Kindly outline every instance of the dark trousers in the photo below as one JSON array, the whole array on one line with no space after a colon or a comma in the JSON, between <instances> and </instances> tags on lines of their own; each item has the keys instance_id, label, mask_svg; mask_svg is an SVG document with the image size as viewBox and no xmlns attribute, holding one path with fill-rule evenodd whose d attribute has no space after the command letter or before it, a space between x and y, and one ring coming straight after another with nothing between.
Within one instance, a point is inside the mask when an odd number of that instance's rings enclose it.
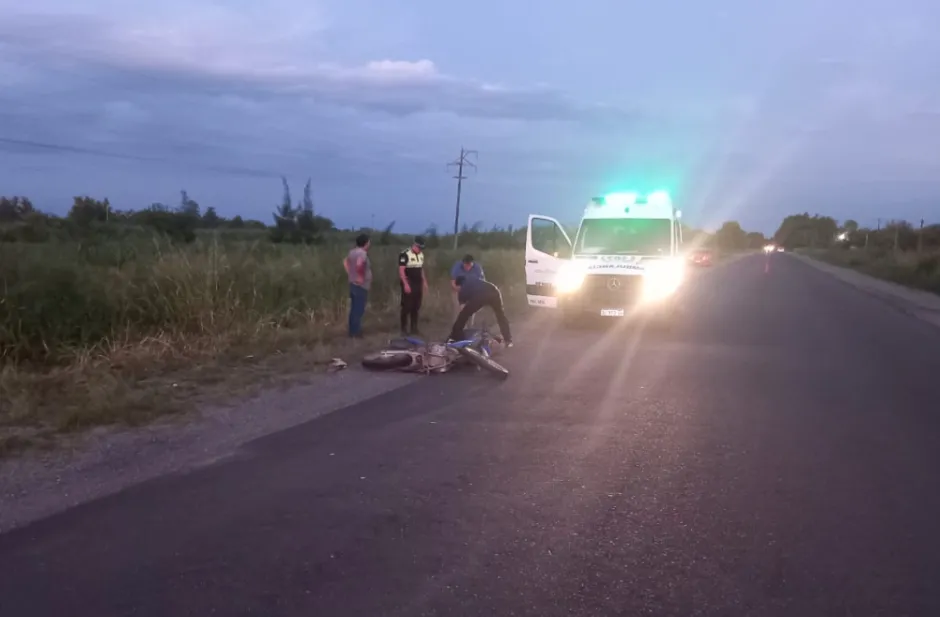
<instances>
[{"instance_id":1,"label":"dark trousers","mask_svg":"<svg viewBox=\"0 0 940 617\"><path fill-rule=\"evenodd\" d=\"M411 283L411 293L405 293L402 287L400 322L402 332L406 331L410 320L410 331L413 333L417 332L418 327L419 313L422 304L423 296L423 292L422 283Z\"/></svg>"},{"instance_id":2,"label":"dark trousers","mask_svg":"<svg viewBox=\"0 0 940 617\"><path fill-rule=\"evenodd\" d=\"M362 322L367 302L368 294L368 290L358 285L350 283L350 304L348 330L350 336L359 336L362 332Z\"/></svg>"},{"instance_id":3,"label":"dark trousers","mask_svg":"<svg viewBox=\"0 0 940 617\"><path fill-rule=\"evenodd\" d=\"M508 341L512 340L510 326L504 310L501 294L494 290L466 303L458 315L453 325L450 338L454 340L465 340L464 329L471 316L487 305L494 311L502 337Z\"/></svg>"}]
</instances>

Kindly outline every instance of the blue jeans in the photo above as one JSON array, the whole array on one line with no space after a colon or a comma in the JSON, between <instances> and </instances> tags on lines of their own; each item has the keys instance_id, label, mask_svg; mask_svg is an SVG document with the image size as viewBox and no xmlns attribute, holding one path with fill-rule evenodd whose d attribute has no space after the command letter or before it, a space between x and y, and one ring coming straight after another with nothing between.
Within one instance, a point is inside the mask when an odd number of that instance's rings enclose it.
<instances>
[{"instance_id":1,"label":"blue jeans","mask_svg":"<svg viewBox=\"0 0 940 617\"><path fill-rule=\"evenodd\" d=\"M362 328L362 319L365 311L368 295L368 290L358 285L350 283L350 302L349 323L348 327L350 336L357 336L361 334Z\"/></svg>"}]
</instances>

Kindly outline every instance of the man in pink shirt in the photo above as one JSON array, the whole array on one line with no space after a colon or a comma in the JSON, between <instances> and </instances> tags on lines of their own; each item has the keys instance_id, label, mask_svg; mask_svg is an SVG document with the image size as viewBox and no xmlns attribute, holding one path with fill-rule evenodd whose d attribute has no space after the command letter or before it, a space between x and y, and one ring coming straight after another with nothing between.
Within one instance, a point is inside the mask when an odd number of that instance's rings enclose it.
<instances>
[{"instance_id":1,"label":"man in pink shirt","mask_svg":"<svg viewBox=\"0 0 940 617\"><path fill-rule=\"evenodd\" d=\"M369 235L364 233L357 236L354 247L344 260L344 267L347 273L349 282L350 306L348 329L350 338L362 338L362 321L372 280L372 272L368 254L368 250L371 244Z\"/></svg>"}]
</instances>

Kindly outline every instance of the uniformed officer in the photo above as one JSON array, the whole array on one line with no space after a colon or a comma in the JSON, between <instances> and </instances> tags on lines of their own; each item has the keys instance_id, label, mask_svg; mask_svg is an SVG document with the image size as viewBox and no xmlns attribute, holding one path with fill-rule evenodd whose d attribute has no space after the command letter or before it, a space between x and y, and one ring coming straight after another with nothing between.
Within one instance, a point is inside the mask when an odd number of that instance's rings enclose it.
<instances>
[{"instance_id":1,"label":"uniformed officer","mask_svg":"<svg viewBox=\"0 0 940 617\"><path fill-rule=\"evenodd\" d=\"M401 311L400 322L402 334L407 332L406 327L410 324L410 334L418 335L418 319L424 293L428 287L427 280L424 269L424 253L425 241L422 236L416 236L411 247L399 254L399 275L401 287Z\"/></svg>"}]
</instances>

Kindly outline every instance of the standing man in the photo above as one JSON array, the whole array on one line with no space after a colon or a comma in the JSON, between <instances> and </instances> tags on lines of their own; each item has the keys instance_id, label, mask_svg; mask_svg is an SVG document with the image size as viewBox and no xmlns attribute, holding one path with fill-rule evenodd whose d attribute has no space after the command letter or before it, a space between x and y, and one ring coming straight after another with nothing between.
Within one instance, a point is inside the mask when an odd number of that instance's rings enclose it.
<instances>
[{"instance_id":1,"label":"standing man","mask_svg":"<svg viewBox=\"0 0 940 617\"><path fill-rule=\"evenodd\" d=\"M348 329L349 336L353 338L361 338L362 334L361 326L372 278L371 265L367 253L371 244L369 235L364 233L357 236L355 240L355 246L348 254L343 263L348 276L349 283L350 305Z\"/></svg>"},{"instance_id":2,"label":"standing man","mask_svg":"<svg viewBox=\"0 0 940 617\"><path fill-rule=\"evenodd\" d=\"M410 334L417 335L419 314L424 294L428 289L428 285L424 268L424 253L425 241L423 236L416 236L411 247L399 254L399 275L401 286L401 311L400 320L401 330L404 335L409 332L406 328L410 322Z\"/></svg>"},{"instance_id":3,"label":"standing man","mask_svg":"<svg viewBox=\"0 0 940 617\"><path fill-rule=\"evenodd\" d=\"M457 283L458 277L470 278L482 280L486 279L481 265L475 261L473 255L467 254L461 259L454 263L451 270L450 275L455 307L455 315L459 313L462 307L459 297L459 287ZM468 325L473 325L475 314L470 316Z\"/></svg>"}]
</instances>

